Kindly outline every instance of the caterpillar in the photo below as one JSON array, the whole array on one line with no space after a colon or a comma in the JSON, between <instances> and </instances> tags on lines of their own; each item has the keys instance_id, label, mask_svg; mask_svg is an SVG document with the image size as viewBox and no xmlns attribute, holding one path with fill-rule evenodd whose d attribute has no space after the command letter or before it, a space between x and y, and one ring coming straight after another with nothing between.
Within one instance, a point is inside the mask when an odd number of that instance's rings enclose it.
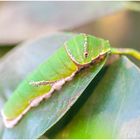
<instances>
[{"instance_id":1,"label":"caterpillar","mask_svg":"<svg viewBox=\"0 0 140 140\"><path fill-rule=\"evenodd\" d=\"M3 120L4 123L7 128L11 128L15 126L21 119L31 108L36 106L44 99L48 99L52 94L55 90L60 90L63 85L67 82L73 79L77 72L81 72L79 71L84 68L88 68L87 66L92 64L97 63L103 59L105 57L111 54L126 54L131 55L136 58L140 60L140 54L138 51L128 48L112 48L110 45L108 40L101 39L91 35L84 34L80 34L67 41L47 60L43 63L28 76L25 79L17 88L12 95L5 104L1 112Z\"/></svg>"}]
</instances>

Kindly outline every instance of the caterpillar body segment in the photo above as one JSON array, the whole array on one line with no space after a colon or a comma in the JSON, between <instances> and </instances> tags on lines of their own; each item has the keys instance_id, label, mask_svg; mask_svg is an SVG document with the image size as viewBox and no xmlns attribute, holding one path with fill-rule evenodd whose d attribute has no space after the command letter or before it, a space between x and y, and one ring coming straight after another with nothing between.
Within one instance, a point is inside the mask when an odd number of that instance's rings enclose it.
<instances>
[{"instance_id":1,"label":"caterpillar body segment","mask_svg":"<svg viewBox=\"0 0 140 140\"><path fill-rule=\"evenodd\" d=\"M89 64L96 59L101 55L106 54L110 49L109 43L103 39L99 39L89 35L81 34L76 36L72 39L64 43L62 47L60 47L56 53L45 62L42 64L30 75L20 84L3 108L2 113L3 119L6 126L6 127L10 127L10 128L17 124L17 123L23 116L25 114L29 111L31 107L36 106L45 98L49 98L54 91L57 90L61 89L62 85L67 81L70 81L78 71L86 65Z\"/></svg>"},{"instance_id":2,"label":"caterpillar body segment","mask_svg":"<svg viewBox=\"0 0 140 140\"><path fill-rule=\"evenodd\" d=\"M70 58L65 51L64 47L63 47L58 50L58 54L56 53L53 58L54 59L50 58L36 69L32 74L23 81L15 91L9 100L5 105L2 111L2 113L6 127L13 127L31 107L36 106L44 99L50 97L54 90L60 89L61 87L66 81L70 80L71 76L74 76L74 74L78 69L78 67L72 62ZM47 82L47 84L41 85L35 85L36 81L37 82L39 83L44 81L45 82ZM64 57L65 59L67 61L64 61ZM19 118L18 120L15 118ZM63 56L63 57L61 56L62 54ZM60 71L58 70L61 69ZM14 125L13 123L14 121Z\"/></svg>"},{"instance_id":3,"label":"caterpillar body segment","mask_svg":"<svg viewBox=\"0 0 140 140\"><path fill-rule=\"evenodd\" d=\"M65 42L64 43L56 52L56 53L43 63L33 72L22 82L14 92L13 94L8 100L1 111L4 123L6 127L11 128L15 126L23 116L24 115L33 107L38 105L43 99L46 99L50 97L55 90L60 90L63 85L68 81L72 80L76 73L81 71L79 70L85 67L86 67L90 64L92 64L96 62L98 63L101 59L102 58L109 54L128 54L133 56L137 58L140 58L140 53L134 50L130 49L121 49L111 48L109 42L106 40L101 39L90 35L84 34L80 34Z\"/></svg>"},{"instance_id":4,"label":"caterpillar body segment","mask_svg":"<svg viewBox=\"0 0 140 140\"><path fill-rule=\"evenodd\" d=\"M71 58L74 61L78 64L81 65L85 65L90 63L101 55L103 54L103 55L109 52L110 51L110 47L109 42L102 39L97 38L89 35L80 35L78 36L77 36L71 40L68 40L70 41L64 43L64 47L65 47L68 54Z\"/></svg>"}]
</instances>

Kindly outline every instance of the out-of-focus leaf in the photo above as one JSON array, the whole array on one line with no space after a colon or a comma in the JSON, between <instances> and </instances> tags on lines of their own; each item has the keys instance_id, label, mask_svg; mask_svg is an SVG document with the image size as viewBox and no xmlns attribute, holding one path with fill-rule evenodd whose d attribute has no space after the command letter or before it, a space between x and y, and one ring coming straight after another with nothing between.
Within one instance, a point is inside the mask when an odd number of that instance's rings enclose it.
<instances>
[{"instance_id":1,"label":"out-of-focus leaf","mask_svg":"<svg viewBox=\"0 0 140 140\"><path fill-rule=\"evenodd\" d=\"M140 96L140 69L137 67L125 57L123 57L108 68L103 77L95 89L93 83L89 86L85 93L88 98L83 106L79 111L73 118L70 123L65 126L61 131L58 130L59 133L54 138L67 138L65 139L74 138L130 138L140 138L140 100L139 102ZM84 97L83 101L86 99Z\"/></svg>"},{"instance_id":2,"label":"out-of-focus leaf","mask_svg":"<svg viewBox=\"0 0 140 140\"><path fill-rule=\"evenodd\" d=\"M29 112L25 115L21 122L15 127L11 129L8 129L4 128L2 136L4 138L37 138L43 134L44 133L60 119L70 108L76 101L83 92L88 85L100 70L105 63L105 60L101 62L97 64L96 64L88 69L81 71L72 81L65 84L61 91L57 92L47 101L42 102L38 107L34 108ZM45 59L47 59L56 49L59 46L63 44L65 40L75 35L73 34L68 34L62 33L60 34L56 34L49 37L45 37L33 42L25 44L16 48L13 50L6 56L1 60L0 69L0 75L2 75L1 79L0 80L0 87L2 103L3 104L11 94L21 80L24 79L27 74L28 73L32 71L39 63Z\"/></svg>"},{"instance_id":3,"label":"out-of-focus leaf","mask_svg":"<svg viewBox=\"0 0 140 140\"><path fill-rule=\"evenodd\" d=\"M3 2L0 6L0 43L7 44L16 43L20 41L24 40L28 38L34 38L34 37L39 35L40 34L53 32L57 30L64 30L73 28L95 19L113 12L123 9L124 3L124 2L88 2L58 2L53 2Z\"/></svg>"}]
</instances>

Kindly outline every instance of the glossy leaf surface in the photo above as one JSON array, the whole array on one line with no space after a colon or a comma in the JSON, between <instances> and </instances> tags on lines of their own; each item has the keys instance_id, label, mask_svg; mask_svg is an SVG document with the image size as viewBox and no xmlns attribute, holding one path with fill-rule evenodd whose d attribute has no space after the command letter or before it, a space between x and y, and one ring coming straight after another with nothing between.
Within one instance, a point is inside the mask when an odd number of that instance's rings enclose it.
<instances>
[{"instance_id":1,"label":"glossy leaf surface","mask_svg":"<svg viewBox=\"0 0 140 140\"><path fill-rule=\"evenodd\" d=\"M101 69L105 62L106 61L101 61L103 62L98 63L90 68L82 71L81 73L77 74L77 76L70 82L69 82L63 87L61 91L57 92L47 101L42 102L39 106L31 110L14 129L7 129L5 128L2 135L3 138L37 138L43 134L60 119L75 102L83 92L88 85L91 81ZM4 75L3 76L0 82L1 82L1 94L2 104L5 102L12 93L12 92L20 81L25 78L26 75L34 69L37 65L43 61L43 59L47 59L56 49L59 45L64 43L64 40L68 38L74 36L71 34L63 34L59 33L61 34L56 34L49 37L45 37L33 42L22 45L24 46L18 47L13 50L6 56L1 60L1 75ZM14 60L12 64L11 65L11 60ZM4 69L7 64L7 68L6 70ZM38 57L41 56L40 58ZM34 60L39 60L37 61ZM11 81L16 81L14 82Z\"/></svg>"},{"instance_id":2,"label":"glossy leaf surface","mask_svg":"<svg viewBox=\"0 0 140 140\"><path fill-rule=\"evenodd\" d=\"M140 101L139 103L140 95L140 69L136 66L129 60L125 57L123 57L107 68L102 77L100 81L96 87L94 87L93 82L88 87L84 94L85 94L84 99L82 98L81 99L84 103L82 107L80 108L78 112L68 124L57 134L55 138L98 138L140 138ZM83 100L87 99L86 101Z\"/></svg>"}]
</instances>

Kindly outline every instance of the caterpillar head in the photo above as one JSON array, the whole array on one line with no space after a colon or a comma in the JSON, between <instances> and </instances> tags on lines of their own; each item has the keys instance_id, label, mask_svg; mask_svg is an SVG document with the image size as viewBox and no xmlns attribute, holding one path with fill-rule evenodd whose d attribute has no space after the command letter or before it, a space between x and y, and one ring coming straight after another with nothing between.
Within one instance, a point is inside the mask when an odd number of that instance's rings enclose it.
<instances>
[{"instance_id":1,"label":"caterpillar head","mask_svg":"<svg viewBox=\"0 0 140 140\"><path fill-rule=\"evenodd\" d=\"M110 45L108 41L109 40L105 40L98 38L97 38L93 36L85 34L82 34L78 35L73 38L65 43L65 46L68 53L72 60L76 63L80 65L85 65L92 62L93 61L97 59L101 56L105 55L110 52Z\"/></svg>"}]
</instances>

